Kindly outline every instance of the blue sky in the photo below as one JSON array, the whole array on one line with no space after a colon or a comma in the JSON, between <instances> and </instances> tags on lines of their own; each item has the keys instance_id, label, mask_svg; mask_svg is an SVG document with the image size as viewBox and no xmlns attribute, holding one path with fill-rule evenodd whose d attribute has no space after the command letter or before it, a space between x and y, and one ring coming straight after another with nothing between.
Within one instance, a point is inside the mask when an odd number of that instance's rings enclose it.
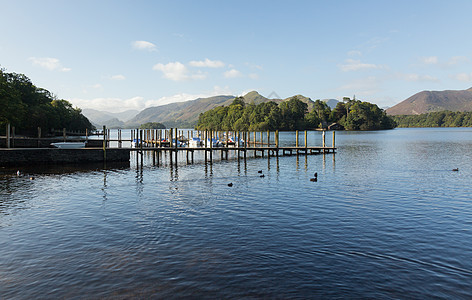
<instances>
[{"instance_id":1,"label":"blue sky","mask_svg":"<svg viewBox=\"0 0 472 300\"><path fill-rule=\"evenodd\" d=\"M0 66L10 72L25 74L38 86L49 90L59 98L68 100L80 108L91 108L116 112L216 95L242 95L254 89L264 96L277 95L284 98L299 94L315 99L354 97L377 104L381 107L392 106L423 90L466 89L472 87L472 41L470 37L472 1L402 1L256 1L75 1L57 0L25 1L0 0L2 31L0 35Z\"/></svg>"}]
</instances>

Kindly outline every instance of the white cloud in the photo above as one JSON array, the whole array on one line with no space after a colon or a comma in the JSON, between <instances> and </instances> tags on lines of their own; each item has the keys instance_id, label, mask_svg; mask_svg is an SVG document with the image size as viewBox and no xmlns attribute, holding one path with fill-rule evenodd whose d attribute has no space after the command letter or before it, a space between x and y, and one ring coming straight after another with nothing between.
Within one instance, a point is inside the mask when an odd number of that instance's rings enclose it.
<instances>
[{"instance_id":1,"label":"white cloud","mask_svg":"<svg viewBox=\"0 0 472 300\"><path fill-rule=\"evenodd\" d=\"M464 82L471 82L472 80L472 73L469 74L465 73L461 73L454 75L451 77L459 81Z\"/></svg>"},{"instance_id":2,"label":"white cloud","mask_svg":"<svg viewBox=\"0 0 472 300\"><path fill-rule=\"evenodd\" d=\"M263 67L260 65L255 64L246 62L245 65L252 69L263 70ZM231 65L230 67L229 65L229 68L233 68L235 67Z\"/></svg>"},{"instance_id":3,"label":"white cloud","mask_svg":"<svg viewBox=\"0 0 472 300\"><path fill-rule=\"evenodd\" d=\"M405 81L416 82L420 81L421 82L435 82L439 81L439 79L435 77L428 75L422 75L414 73L409 73L411 74L400 74L399 77Z\"/></svg>"},{"instance_id":4,"label":"white cloud","mask_svg":"<svg viewBox=\"0 0 472 300\"><path fill-rule=\"evenodd\" d=\"M114 75L110 77L111 80L115 80L119 81L124 80L127 78L123 75L119 74L118 75Z\"/></svg>"},{"instance_id":5,"label":"white cloud","mask_svg":"<svg viewBox=\"0 0 472 300\"><path fill-rule=\"evenodd\" d=\"M340 87L340 90L347 91L351 92L359 96L365 96L372 95L378 92L380 83L381 83L378 78L373 76L369 76L369 77L358 79L351 82Z\"/></svg>"},{"instance_id":6,"label":"white cloud","mask_svg":"<svg viewBox=\"0 0 472 300\"><path fill-rule=\"evenodd\" d=\"M216 60L212 61L207 58L203 61L190 61L189 65L193 67L201 67L216 68L220 68L226 66L224 65L226 64L221 61Z\"/></svg>"},{"instance_id":7,"label":"white cloud","mask_svg":"<svg viewBox=\"0 0 472 300\"><path fill-rule=\"evenodd\" d=\"M227 78L233 78L242 77L242 73L239 71L235 69L230 69L232 70L229 70L225 72L224 71L224 76Z\"/></svg>"},{"instance_id":8,"label":"white cloud","mask_svg":"<svg viewBox=\"0 0 472 300\"><path fill-rule=\"evenodd\" d=\"M365 69L385 69L386 67L382 65L371 64L367 63L363 63L359 60L349 59L347 59L345 63L346 64L343 64L339 65L340 69L345 72L362 70Z\"/></svg>"},{"instance_id":9,"label":"white cloud","mask_svg":"<svg viewBox=\"0 0 472 300\"><path fill-rule=\"evenodd\" d=\"M86 99L82 99L78 98L70 99L70 102L81 109L88 108L105 111L116 113L132 109L140 110L145 107L145 99L142 97L133 97L128 99L114 98L102 98Z\"/></svg>"},{"instance_id":10,"label":"white cloud","mask_svg":"<svg viewBox=\"0 0 472 300\"><path fill-rule=\"evenodd\" d=\"M67 72L71 70L70 68L63 67L59 60L60 59L47 57L41 58L31 57L27 60L30 60L34 66L38 66L46 69L52 71L56 71Z\"/></svg>"},{"instance_id":11,"label":"white cloud","mask_svg":"<svg viewBox=\"0 0 472 300\"><path fill-rule=\"evenodd\" d=\"M437 64L438 62L438 57L436 56L430 56L428 57L424 57L420 59L423 64L430 65Z\"/></svg>"},{"instance_id":12,"label":"white cloud","mask_svg":"<svg viewBox=\"0 0 472 300\"><path fill-rule=\"evenodd\" d=\"M157 46L154 44L150 42L144 41L135 41L131 43L133 48L139 50L155 51L157 51Z\"/></svg>"},{"instance_id":13,"label":"white cloud","mask_svg":"<svg viewBox=\"0 0 472 300\"><path fill-rule=\"evenodd\" d=\"M176 81L182 81L191 79L198 80L202 80L206 78L205 74L201 72L190 74L187 67L183 64L179 62L172 62L165 64L159 63L153 66L153 70L155 70L163 72L164 77L171 80Z\"/></svg>"},{"instance_id":14,"label":"white cloud","mask_svg":"<svg viewBox=\"0 0 472 300\"><path fill-rule=\"evenodd\" d=\"M357 56L362 56L362 55L361 51L356 50L352 50L347 53L348 55L348 56L352 57Z\"/></svg>"},{"instance_id":15,"label":"white cloud","mask_svg":"<svg viewBox=\"0 0 472 300\"><path fill-rule=\"evenodd\" d=\"M250 77L248 78L255 79L253 80L259 79L259 75L255 73L252 73L248 75Z\"/></svg>"},{"instance_id":16,"label":"white cloud","mask_svg":"<svg viewBox=\"0 0 472 300\"><path fill-rule=\"evenodd\" d=\"M156 99L150 99L146 100L145 98L138 96L127 99L115 98L105 98L83 99L76 98L69 101L74 105L82 109L88 108L105 111L116 113L132 109L141 111L146 108L156 106L168 104L170 103L181 102L219 95L229 95L233 94L228 87L213 86L213 90L198 94L193 94L181 93L170 96L167 96Z\"/></svg>"},{"instance_id":17,"label":"white cloud","mask_svg":"<svg viewBox=\"0 0 472 300\"><path fill-rule=\"evenodd\" d=\"M463 56L455 56L451 58L447 63L448 66L458 65L459 64L468 63L470 61L467 57Z\"/></svg>"},{"instance_id":18,"label":"white cloud","mask_svg":"<svg viewBox=\"0 0 472 300\"><path fill-rule=\"evenodd\" d=\"M97 89L102 88L102 85L97 83L97 84L92 85L91 88Z\"/></svg>"}]
</instances>

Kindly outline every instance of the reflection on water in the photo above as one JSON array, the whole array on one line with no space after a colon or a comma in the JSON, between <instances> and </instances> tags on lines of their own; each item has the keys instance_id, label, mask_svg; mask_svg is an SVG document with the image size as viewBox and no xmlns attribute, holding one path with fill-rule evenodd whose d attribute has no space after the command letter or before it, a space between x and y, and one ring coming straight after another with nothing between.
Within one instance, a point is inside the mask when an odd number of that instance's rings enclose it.
<instances>
[{"instance_id":1,"label":"reflection on water","mask_svg":"<svg viewBox=\"0 0 472 300\"><path fill-rule=\"evenodd\" d=\"M199 158L195 164L187 165L184 157L178 157L179 164L170 164L161 158L160 167L154 163L152 155L144 156L142 164L133 156L128 166L65 167L21 170L24 176L16 177L16 170L0 169L0 282L2 298L28 299L33 298L184 298L446 298L472 298L472 224L471 179L472 171L472 129L399 129L390 131L336 133L338 154L263 158L217 160L210 164ZM314 172L318 172L318 182L311 182ZM283 133L284 138L291 141L290 133Z\"/></svg>"}]
</instances>

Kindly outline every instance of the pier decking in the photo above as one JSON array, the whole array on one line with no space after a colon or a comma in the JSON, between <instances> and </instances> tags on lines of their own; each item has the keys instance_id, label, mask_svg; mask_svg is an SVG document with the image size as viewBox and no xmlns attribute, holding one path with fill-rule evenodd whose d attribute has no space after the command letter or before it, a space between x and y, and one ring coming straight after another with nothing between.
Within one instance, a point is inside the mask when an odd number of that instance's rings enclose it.
<instances>
[{"instance_id":1,"label":"pier decking","mask_svg":"<svg viewBox=\"0 0 472 300\"><path fill-rule=\"evenodd\" d=\"M163 159L168 159L170 164L177 164L179 159L183 160L181 153L185 154L185 162L189 164L194 163L194 153L200 153L199 157L205 162L211 162L218 157L227 160L229 156L245 159L249 157L273 157L295 155L333 154L336 152L335 141L335 131L332 132L332 145L327 147L325 139L325 131L322 132L322 146L308 146L307 131L304 132L304 145L299 144L299 132L296 131L295 146L279 146L279 132L238 132L198 131L190 130L186 132L187 138L183 132L176 129L163 130L131 130L131 139L122 139L121 130L118 130L118 139L111 139L109 130L103 127L103 140L90 140L94 146L80 149L32 148L0 148L0 166L6 166L32 164L53 164L91 162L123 162L130 161L130 153L135 152L137 164L143 164L143 157L145 153L153 155L153 162L158 166ZM193 137L194 131L197 136L202 138L198 147L190 147L188 143ZM216 139L218 146L213 145ZM112 142L116 147L111 147ZM101 148L96 146L102 144Z\"/></svg>"}]
</instances>

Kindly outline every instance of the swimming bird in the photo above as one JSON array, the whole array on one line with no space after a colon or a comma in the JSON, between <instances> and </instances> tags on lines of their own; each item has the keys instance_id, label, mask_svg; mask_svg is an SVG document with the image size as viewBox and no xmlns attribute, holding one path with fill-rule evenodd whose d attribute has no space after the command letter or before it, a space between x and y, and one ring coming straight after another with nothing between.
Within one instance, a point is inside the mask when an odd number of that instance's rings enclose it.
<instances>
[{"instance_id":1,"label":"swimming bird","mask_svg":"<svg viewBox=\"0 0 472 300\"><path fill-rule=\"evenodd\" d=\"M21 173L18 169L16 173L18 177L19 175L20 177Z\"/></svg>"},{"instance_id":2,"label":"swimming bird","mask_svg":"<svg viewBox=\"0 0 472 300\"><path fill-rule=\"evenodd\" d=\"M310 181L313 182L317 182L317 178L315 177L316 178L311 178Z\"/></svg>"},{"instance_id":3,"label":"swimming bird","mask_svg":"<svg viewBox=\"0 0 472 300\"><path fill-rule=\"evenodd\" d=\"M262 170L259 170L258 173L262 173Z\"/></svg>"},{"instance_id":4,"label":"swimming bird","mask_svg":"<svg viewBox=\"0 0 472 300\"><path fill-rule=\"evenodd\" d=\"M456 169L452 169L452 171L459 171L459 168L454 168Z\"/></svg>"},{"instance_id":5,"label":"swimming bird","mask_svg":"<svg viewBox=\"0 0 472 300\"><path fill-rule=\"evenodd\" d=\"M228 187L232 187L233 185L233 183L229 183L228 186Z\"/></svg>"},{"instance_id":6,"label":"swimming bird","mask_svg":"<svg viewBox=\"0 0 472 300\"><path fill-rule=\"evenodd\" d=\"M314 174L315 179L316 177L317 179L318 174L316 171Z\"/></svg>"},{"instance_id":7,"label":"swimming bird","mask_svg":"<svg viewBox=\"0 0 472 300\"><path fill-rule=\"evenodd\" d=\"M263 174L259 176L262 178L266 176Z\"/></svg>"},{"instance_id":8,"label":"swimming bird","mask_svg":"<svg viewBox=\"0 0 472 300\"><path fill-rule=\"evenodd\" d=\"M34 177L30 177L30 180L34 180L35 178Z\"/></svg>"}]
</instances>

